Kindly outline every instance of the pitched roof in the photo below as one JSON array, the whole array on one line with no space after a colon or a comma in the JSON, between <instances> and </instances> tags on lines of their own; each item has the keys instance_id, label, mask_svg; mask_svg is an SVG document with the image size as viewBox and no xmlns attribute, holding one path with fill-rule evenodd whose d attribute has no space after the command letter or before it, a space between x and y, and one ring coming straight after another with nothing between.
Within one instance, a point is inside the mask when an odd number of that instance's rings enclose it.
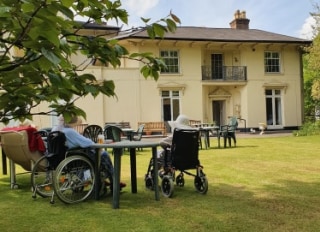
<instances>
[{"instance_id":1,"label":"pitched roof","mask_svg":"<svg viewBox=\"0 0 320 232\"><path fill-rule=\"evenodd\" d=\"M189 26L185 26L181 27L177 27L176 33L166 33L163 39L166 40L196 41L202 41L225 42L251 42L258 43L256 42L277 43L293 43L308 44L312 42L312 41L284 35L274 33L255 29L243 29L221 28L195 27ZM120 34L118 38L119 39L133 38L140 39L150 39L145 29L138 29L132 31L128 33Z\"/></svg>"},{"instance_id":2,"label":"pitched roof","mask_svg":"<svg viewBox=\"0 0 320 232\"><path fill-rule=\"evenodd\" d=\"M85 29L99 30L103 30L107 31L108 30L115 30L119 31L120 29L120 27L118 27L110 25L100 23L92 22L76 21L79 25L80 25Z\"/></svg>"}]
</instances>

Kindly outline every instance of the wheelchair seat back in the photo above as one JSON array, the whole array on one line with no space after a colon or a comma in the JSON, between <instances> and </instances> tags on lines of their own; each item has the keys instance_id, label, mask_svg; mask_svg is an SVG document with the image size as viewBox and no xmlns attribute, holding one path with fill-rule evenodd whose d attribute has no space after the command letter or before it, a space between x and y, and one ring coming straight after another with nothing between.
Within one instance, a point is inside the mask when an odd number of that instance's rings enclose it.
<instances>
[{"instance_id":1,"label":"wheelchair seat back","mask_svg":"<svg viewBox=\"0 0 320 232\"><path fill-rule=\"evenodd\" d=\"M199 150L199 130L189 129L177 129L177 128L174 130L171 151L172 162L172 166L182 171L182 170L193 169L197 167L200 163L198 158Z\"/></svg>"},{"instance_id":2,"label":"wheelchair seat back","mask_svg":"<svg viewBox=\"0 0 320 232\"><path fill-rule=\"evenodd\" d=\"M51 168L55 169L59 164L65 157L67 150L68 149L66 145L66 138L63 132L58 131L54 131L49 133L47 140L48 153L48 157L47 157L50 164Z\"/></svg>"}]
</instances>

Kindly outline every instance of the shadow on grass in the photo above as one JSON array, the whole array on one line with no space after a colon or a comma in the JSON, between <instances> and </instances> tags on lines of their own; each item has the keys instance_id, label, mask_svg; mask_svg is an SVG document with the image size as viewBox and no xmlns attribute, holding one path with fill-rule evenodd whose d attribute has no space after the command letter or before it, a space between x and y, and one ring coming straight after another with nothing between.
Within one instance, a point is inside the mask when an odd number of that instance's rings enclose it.
<instances>
[{"instance_id":1,"label":"shadow on grass","mask_svg":"<svg viewBox=\"0 0 320 232\"><path fill-rule=\"evenodd\" d=\"M158 227L164 229L160 231L179 230L194 231L241 231L317 231L320 226L320 181L311 182L280 180L275 179L270 183L263 184L260 188L247 184L246 185L217 183L213 176L208 177L209 181L209 189L206 195L199 194L195 190L192 177L185 177L185 187L174 186L174 197L169 199L160 195L160 201L154 201L154 192L144 189L144 182L142 178L138 178L138 194L132 194L130 184L122 191L120 198L120 210L111 210L111 202L112 198L110 194L98 201L92 199L75 205L67 205L57 200L55 205L50 207L49 199L44 199L40 197L36 200L32 199L32 194L30 190L30 179L28 175L18 175L17 179L20 189L10 190L9 177L0 178L0 195L1 209L6 209L7 216L3 215L4 219L15 221L23 214L27 218L31 206L35 212L50 212L54 219L46 217L46 223L55 223L56 217L63 211L63 220L67 221L90 212L84 220L78 220L79 226L84 228L89 221L96 220L97 217L109 218L119 228L130 230L130 225L125 223L123 219L143 224L141 228L131 231L149 231ZM119 212L121 212L121 217L115 217ZM105 222L110 227L109 219ZM31 219L29 227L34 223ZM40 218L37 223L40 223L42 219Z\"/></svg>"}]
</instances>

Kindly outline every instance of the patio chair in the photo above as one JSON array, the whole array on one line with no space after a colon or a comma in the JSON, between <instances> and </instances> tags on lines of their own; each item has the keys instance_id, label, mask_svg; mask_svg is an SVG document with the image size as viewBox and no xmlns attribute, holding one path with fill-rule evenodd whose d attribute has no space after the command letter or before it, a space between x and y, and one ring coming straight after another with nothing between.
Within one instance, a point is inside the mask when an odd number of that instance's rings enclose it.
<instances>
[{"instance_id":1,"label":"patio chair","mask_svg":"<svg viewBox=\"0 0 320 232\"><path fill-rule=\"evenodd\" d=\"M97 143L98 139L98 136L101 134L103 134L103 130L101 126L97 125L90 125L86 127L83 132L83 136L84 136L90 139L94 142Z\"/></svg>"},{"instance_id":2,"label":"patio chair","mask_svg":"<svg viewBox=\"0 0 320 232\"><path fill-rule=\"evenodd\" d=\"M112 140L113 142L117 142L121 141L121 137L123 133L122 129L120 127L112 125L107 125L104 130L104 136L106 140ZM112 150L112 154L114 153Z\"/></svg>"},{"instance_id":3,"label":"patio chair","mask_svg":"<svg viewBox=\"0 0 320 232\"><path fill-rule=\"evenodd\" d=\"M238 122L236 117L230 117L229 123L226 125L224 125L220 126L220 131L218 132L219 148L220 146L220 138L223 137L224 141L224 148L226 148L227 140L228 140L229 147L231 147L231 139L233 140L234 144L235 147L236 145L236 135L235 135L237 127L238 127Z\"/></svg>"},{"instance_id":4,"label":"patio chair","mask_svg":"<svg viewBox=\"0 0 320 232\"><path fill-rule=\"evenodd\" d=\"M140 141L142 137L144 128L144 124L143 124L139 125L139 126L136 132L133 133L132 140L135 141Z\"/></svg>"},{"instance_id":5,"label":"patio chair","mask_svg":"<svg viewBox=\"0 0 320 232\"><path fill-rule=\"evenodd\" d=\"M38 138L35 134L34 138L30 138L33 134L31 133L29 138L27 130L14 131L7 131L0 131L1 141L1 146L10 163L10 185L12 190L19 187L16 181L16 177L15 164L20 165L26 172L20 174L30 173L34 164L37 160L43 156L43 153L38 150L34 150L37 146L33 147L32 143L36 143ZM32 152L30 149L30 144L32 148ZM33 132L36 132L35 128ZM43 148L45 146L42 144Z\"/></svg>"},{"instance_id":6,"label":"patio chair","mask_svg":"<svg viewBox=\"0 0 320 232\"><path fill-rule=\"evenodd\" d=\"M116 126L110 125L109 125L105 127L104 132L105 139L109 139L113 141L114 142L116 142L121 141L121 137L123 133L121 128Z\"/></svg>"},{"instance_id":7,"label":"patio chair","mask_svg":"<svg viewBox=\"0 0 320 232\"><path fill-rule=\"evenodd\" d=\"M144 127L146 125L142 124L140 125L139 126L136 132L133 133L131 138L132 138L133 141L141 141L143 133ZM142 151L143 149L144 148L139 148L137 149Z\"/></svg>"}]
</instances>

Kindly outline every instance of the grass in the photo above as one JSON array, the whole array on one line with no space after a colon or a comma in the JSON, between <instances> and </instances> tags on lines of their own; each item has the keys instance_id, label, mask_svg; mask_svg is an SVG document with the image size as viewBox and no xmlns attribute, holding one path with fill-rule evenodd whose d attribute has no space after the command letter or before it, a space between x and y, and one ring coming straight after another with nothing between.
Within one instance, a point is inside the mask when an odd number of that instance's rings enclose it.
<instances>
[{"instance_id":1,"label":"grass","mask_svg":"<svg viewBox=\"0 0 320 232\"><path fill-rule=\"evenodd\" d=\"M161 194L160 201L154 201L154 193L144 188L144 177L150 157L150 150L138 151L137 158L138 194L131 194L130 188L129 155L123 155L122 164L122 180L129 184L121 194L120 201L120 209L114 210L111 205L111 195L98 201L90 200L74 205L66 205L57 199L55 204L51 205L48 199L38 197L35 201L31 196L29 175L20 175L16 178L21 188L12 191L9 186L9 176L0 175L0 225L1 231L35 231L39 232L44 231L137 231L141 232L156 231L254 231L318 231L320 227L320 142L320 136L312 136L296 137L292 136L284 137L238 138L238 148L200 150L199 158L209 181L209 189L207 195L201 195L195 191L192 177L185 176L185 186L182 188L175 186L173 199L164 198ZM211 144L216 144L216 139L212 138Z\"/></svg>"}]
</instances>

